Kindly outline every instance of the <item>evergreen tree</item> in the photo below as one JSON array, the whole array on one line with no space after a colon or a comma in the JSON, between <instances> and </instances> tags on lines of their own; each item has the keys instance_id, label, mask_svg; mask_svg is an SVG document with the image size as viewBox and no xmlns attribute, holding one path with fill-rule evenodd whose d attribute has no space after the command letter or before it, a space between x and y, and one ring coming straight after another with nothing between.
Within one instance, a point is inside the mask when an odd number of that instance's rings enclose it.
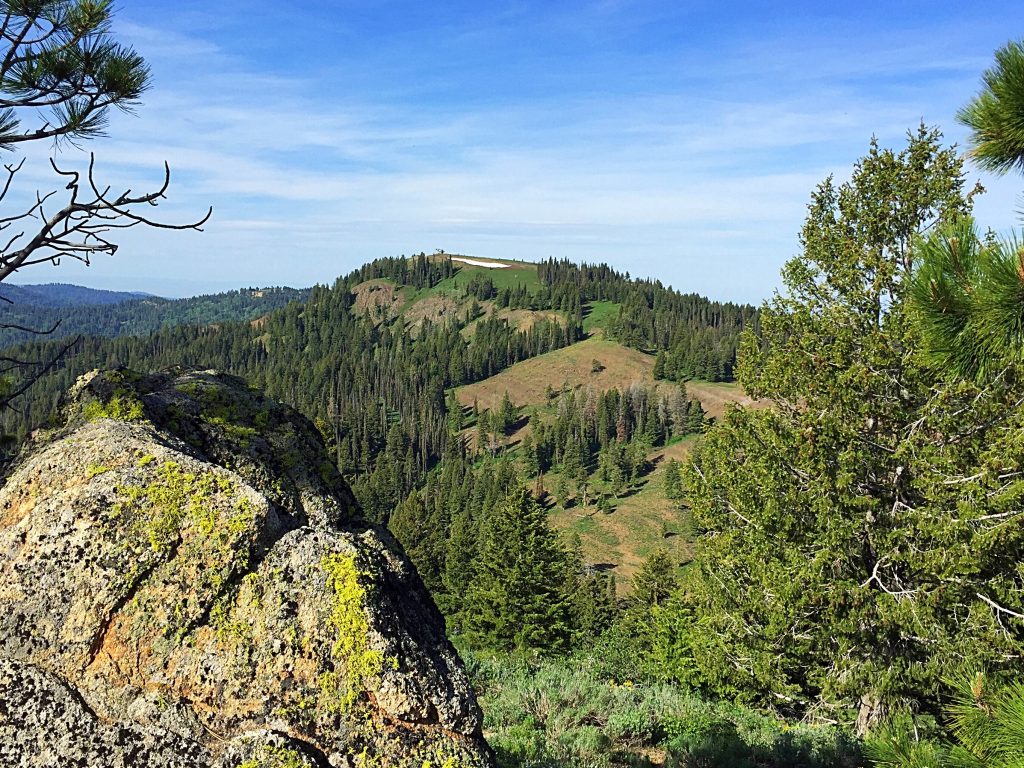
<instances>
[{"instance_id":1,"label":"evergreen tree","mask_svg":"<svg viewBox=\"0 0 1024 768\"><path fill-rule=\"evenodd\" d=\"M536 503L526 487L520 485L488 517L482 530L479 554L473 561L473 578L467 590L460 615L467 634L476 645L497 649L525 648L555 650L566 648L570 638L570 618L565 587L568 558L555 533L548 523L545 511Z\"/></svg>"},{"instance_id":2,"label":"evergreen tree","mask_svg":"<svg viewBox=\"0 0 1024 768\"><path fill-rule=\"evenodd\" d=\"M516 421L518 415L517 410L511 399L507 390L506 390L503 395L495 420L495 431L499 431L504 435L508 435Z\"/></svg>"},{"instance_id":3,"label":"evergreen tree","mask_svg":"<svg viewBox=\"0 0 1024 768\"><path fill-rule=\"evenodd\" d=\"M686 432L692 434L699 434L703 431L706 415L702 405L699 400L694 399L689 401L687 409L686 428Z\"/></svg>"},{"instance_id":4,"label":"evergreen tree","mask_svg":"<svg viewBox=\"0 0 1024 768\"><path fill-rule=\"evenodd\" d=\"M447 396L446 404L446 408L448 415L448 430L454 434L458 434L463 429L463 408L457 397L454 389L452 389Z\"/></svg>"},{"instance_id":5,"label":"evergreen tree","mask_svg":"<svg viewBox=\"0 0 1024 768\"><path fill-rule=\"evenodd\" d=\"M747 393L774 402L771 409L732 408L706 434L687 470L686 483L696 525L701 529L689 599L695 618L686 640L706 685L798 711L827 706L839 719L852 710L862 731L889 705L931 698L954 659L963 664L1003 666L1024 652L1024 595L1018 565L1024 557L1024 535L1016 511L1019 492L1003 468L1021 464L1021 386L1007 382L981 390L962 383L946 385L921 365L920 344L907 309L914 243L920 232L968 213L961 162L953 151L940 146L938 133L921 128L898 154L874 144L845 184L823 183L813 197L802 236L803 253L784 268L785 291L761 311L761 334L745 339L738 369Z\"/></svg>"},{"instance_id":6,"label":"evergreen tree","mask_svg":"<svg viewBox=\"0 0 1024 768\"><path fill-rule=\"evenodd\" d=\"M996 65L983 74L984 87L981 93L958 114L958 120L972 130L969 140L972 158L986 169L998 172L1006 172L1015 168L1024 172L1024 43L1015 40L996 52Z\"/></svg>"},{"instance_id":7,"label":"evergreen tree","mask_svg":"<svg viewBox=\"0 0 1024 768\"><path fill-rule=\"evenodd\" d=\"M523 438L520 448L522 454L525 477L530 478L534 478L538 476L540 472L540 467L532 433L527 433Z\"/></svg>"},{"instance_id":8,"label":"evergreen tree","mask_svg":"<svg viewBox=\"0 0 1024 768\"><path fill-rule=\"evenodd\" d=\"M972 220L966 217L930 234L919 246L917 256L921 264L914 278L913 297L918 323L931 363L966 378L982 381L1010 362L1019 363L1024 357L1024 271L1021 266L1024 252L1018 242L999 242L979 236ZM957 115L960 121L972 129L970 155L984 168L998 172L1024 169L1024 43L1013 42L996 52L996 66L984 74L985 89Z\"/></svg>"},{"instance_id":9,"label":"evergreen tree","mask_svg":"<svg viewBox=\"0 0 1024 768\"><path fill-rule=\"evenodd\" d=\"M440 533L431 523L427 510L419 493L413 492L400 504L394 510L389 519L388 527L402 545L424 582L433 594L439 592L442 586L441 564L438 555L440 543L437 538Z\"/></svg>"},{"instance_id":10,"label":"evergreen tree","mask_svg":"<svg viewBox=\"0 0 1024 768\"><path fill-rule=\"evenodd\" d=\"M666 378L666 356L664 350L659 350L656 357L653 369L653 376L656 380L660 380Z\"/></svg>"},{"instance_id":11,"label":"evergreen tree","mask_svg":"<svg viewBox=\"0 0 1024 768\"><path fill-rule=\"evenodd\" d=\"M665 476L664 485L666 497L671 500L677 500L682 498L682 488L680 478L680 473L681 465L676 459L670 459L666 464L664 472Z\"/></svg>"},{"instance_id":12,"label":"evergreen tree","mask_svg":"<svg viewBox=\"0 0 1024 768\"><path fill-rule=\"evenodd\" d=\"M667 552L659 550L647 557L643 562L633 580L633 592L630 598L634 604L649 608L663 604L678 586L678 581L675 568Z\"/></svg>"}]
</instances>

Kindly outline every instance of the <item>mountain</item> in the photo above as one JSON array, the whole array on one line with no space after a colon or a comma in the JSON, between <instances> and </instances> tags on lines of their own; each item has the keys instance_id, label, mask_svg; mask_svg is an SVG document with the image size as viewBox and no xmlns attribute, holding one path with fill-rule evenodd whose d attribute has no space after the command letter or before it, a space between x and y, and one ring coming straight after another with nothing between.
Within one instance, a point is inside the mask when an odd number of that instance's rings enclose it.
<instances>
[{"instance_id":1,"label":"mountain","mask_svg":"<svg viewBox=\"0 0 1024 768\"><path fill-rule=\"evenodd\" d=\"M40 307L60 308L96 305L113 305L149 296L140 292L120 292L96 289L70 284L57 283L20 285L4 283L0 285L0 298L16 304L22 304Z\"/></svg>"},{"instance_id":2,"label":"mountain","mask_svg":"<svg viewBox=\"0 0 1024 768\"><path fill-rule=\"evenodd\" d=\"M17 412L0 414L0 428L21 437L50 418L62 392L85 370L129 365L145 371L180 366L218 369L241 376L314 420L370 518L385 523L396 506L447 466L466 465L459 474L476 473L479 461L511 460L528 473L542 472L552 520L569 535L580 535L587 560L629 579L648 553L668 547L680 562L688 557L686 515L664 493L666 467L684 452L694 424L672 424L667 403L699 396L706 413L720 414L723 402L744 397L732 384L689 384L693 392L680 394L679 382L690 378L729 379L740 331L757 319L755 308L718 302L615 272L605 265L575 265L551 260L538 264L444 255L376 260L327 286L314 287L303 304L296 301L251 320L164 328L147 336L83 339L60 369L32 390ZM521 426L480 442L476 436L507 390ZM630 413L615 415L611 432L589 421L587 401L613 390ZM636 455L618 481L609 481L609 445L633 444ZM545 437L539 464L533 467L520 443L538 427L562 430ZM34 343L17 350L17 355L45 359L54 345ZM577 423L559 422L558 414L578 409ZM457 507L446 486L430 492ZM580 467L567 472L563 463L570 454ZM445 530L453 523L448 512L436 529ZM458 440L453 442L452 422L460 421ZM443 552L431 570L439 577ZM587 486L579 486L586 468Z\"/></svg>"},{"instance_id":3,"label":"mountain","mask_svg":"<svg viewBox=\"0 0 1024 768\"><path fill-rule=\"evenodd\" d=\"M418 577L387 531L366 522L312 424L293 410L264 397L236 378L207 373L149 376L119 371L82 377L64 403L64 425L37 441L17 471L0 490L0 747L2 763L30 768L55 765L282 766L494 766L481 732L481 715L459 657L446 638L444 623Z\"/></svg>"},{"instance_id":4,"label":"mountain","mask_svg":"<svg viewBox=\"0 0 1024 768\"><path fill-rule=\"evenodd\" d=\"M0 286L0 296L7 295L15 304L3 303L0 318L0 348L41 338L31 330L54 330L45 337L55 340L82 335L110 337L150 334L164 328L185 324L202 325L255 319L295 301L304 301L309 291L289 288L250 288L174 300L140 294L113 293L74 286Z\"/></svg>"}]
</instances>

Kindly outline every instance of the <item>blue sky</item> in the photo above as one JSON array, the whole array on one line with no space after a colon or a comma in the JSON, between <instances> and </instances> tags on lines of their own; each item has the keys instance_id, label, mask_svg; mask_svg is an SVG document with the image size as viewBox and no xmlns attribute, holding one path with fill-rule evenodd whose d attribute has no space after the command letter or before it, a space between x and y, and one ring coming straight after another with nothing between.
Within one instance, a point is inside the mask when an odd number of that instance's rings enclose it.
<instances>
[{"instance_id":1,"label":"blue sky","mask_svg":"<svg viewBox=\"0 0 1024 768\"><path fill-rule=\"evenodd\" d=\"M596 260L717 298L760 303L779 286L779 268L798 251L797 237L812 188L831 172L843 178L874 136L893 147L922 120L942 127L950 141L963 141L953 115L974 93L996 47L1024 34L1024 14L1016 2L987 2L983 12L962 2L764 3L684 2L294 2L121 0L114 30L150 61L155 81L135 116L115 116L108 138L89 143L109 183L142 189L168 160L174 176L163 218L181 221L213 204L215 215L203 234L136 230L124 234L118 255L98 258L89 269L70 263L23 272L21 282L61 281L182 296L242 286L326 282L375 257L436 250L504 258ZM981 177L990 192L976 206L982 223L1003 231L1013 227L1024 179ZM34 155L22 183L49 184L42 158Z\"/></svg>"}]
</instances>

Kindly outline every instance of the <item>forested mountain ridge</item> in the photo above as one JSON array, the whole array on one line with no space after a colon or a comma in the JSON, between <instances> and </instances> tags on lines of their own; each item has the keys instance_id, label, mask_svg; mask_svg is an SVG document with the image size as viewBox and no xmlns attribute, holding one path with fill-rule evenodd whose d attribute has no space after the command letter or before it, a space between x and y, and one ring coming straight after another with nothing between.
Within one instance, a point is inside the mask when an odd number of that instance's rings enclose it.
<instances>
[{"instance_id":1,"label":"forested mountain ridge","mask_svg":"<svg viewBox=\"0 0 1024 768\"><path fill-rule=\"evenodd\" d=\"M116 304L136 299L148 297L146 293L110 291L63 283L31 284L19 284L5 283L0 286L0 299L8 302L43 307L71 307L76 306Z\"/></svg>"},{"instance_id":2,"label":"forested mountain ridge","mask_svg":"<svg viewBox=\"0 0 1024 768\"><path fill-rule=\"evenodd\" d=\"M5 286L0 289L0 296L11 300L0 305L0 348L41 338L35 331L53 331L44 337L55 340L80 335L108 337L144 335L169 327L183 324L202 325L254 319L284 306L291 301L305 301L309 290L283 287L249 288L180 299L171 299L134 293L108 292L68 285Z\"/></svg>"},{"instance_id":3,"label":"forested mountain ridge","mask_svg":"<svg viewBox=\"0 0 1024 768\"><path fill-rule=\"evenodd\" d=\"M419 361L411 389L432 392L426 401L444 403L444 389L484 379L513 363L580 340L600 327L624 344L648 351L658 349L683 364L657 373L666 378L687 378L678 368L700 370L709 380L730 378L739 331L757 317L754 309L681 294L652 281L636 281L605 266L576 265L552 260L538 265L521 263L505 270L462 264L448 256L421 256L378 259L327 286L301 291L291 289L249 290L168 302L173 321L183 326L129 337L131 327L156 324L160 319L143 306L167 300L146 299L119 305L112 313L66 317L61 328L92 336L124 336L116 339L84 338L53 377L39 385L23 405L21 416L5 414L2 427L18 436L44 421L57 396L79 372L96 365L203 365L251 375L277 395L337 427L346 419L336 391L346 379L381 396L406 388L388 381L386 365L337 360L350 352L374 348L376 359L408 365ZM402 307L389 318L359 304L367 283L391 283L402 296ZM245 313L261 302L286 303L253 324L211 317L218 311ZM28 340L17 354L45 357L49 341ZM430 431L425 413L417 413L410 440ZM417 453L437 456L441 445L415 440ZM392 409L405 415L400 398L388 398ZM288 368L296 356L305 358L311 365ZM593 312L603 315L598 325L588 322ZM359 451L346 447L344 458L354 458ZM189 313L200 315L197 326L188 322ZM51 316L32 315L42 325Z\"/></svg>"},{"instance_id":4,"label":"forested mountain ridge","mask_svg":"<svg viewBox=\"0 0 1024 768\"><path fill-rule=\"evenodd\" d=\"M28 393L19 412L0 415L4 431L20 437L48 420L64 390L86 369L126 366L143 372L177 366L218 369L239 375L314 419L370 518L383 521L445 461L449 477L465 478L477 464L511 460L532 483L539 472L548 477L534 491L551 494L553 520L570 535L579 535L587 561L606 563L620 576L630 577L649 553L668 545L685 560L685 538L665 540L665 532L686 527L675 502L665 496L665 467L684 454L683 436L699 431L705 410L676 381L682 366L711 378L725 378L733 367L739 331L757 317L753 309L678 293L654 281L636 281L607 267L550 261L540 264L424 255L374 260L340 279L253 321L177 326L143 336L82 339L58 370ZM15 355L45 359L54 345L35 342L17 348ZM467 397L471 386L503 388L492 397ZM439 497L456 506L465 497L442 485ZM717 401L738 396L724 384L720 393L700 386ZM455 519L447 512L434 531L444 535ZM440 554L426 577L439 579L444 557ZM598 510L602 515L580 518L579 509ZM525 361L537 361L545 371L541 377ZM544 381L540 391L523 386ZM499 409L504 391L512 398ZM234 295L247 303L246 291ZM664 366L669 357L681 365Z\"/></svg>"}]
</instances>

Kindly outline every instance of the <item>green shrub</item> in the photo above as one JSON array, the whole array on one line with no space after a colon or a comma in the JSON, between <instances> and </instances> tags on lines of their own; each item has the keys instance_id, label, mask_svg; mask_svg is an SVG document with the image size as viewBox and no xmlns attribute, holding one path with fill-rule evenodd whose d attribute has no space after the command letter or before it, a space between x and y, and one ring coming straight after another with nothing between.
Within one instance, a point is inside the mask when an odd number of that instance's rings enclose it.
<instances>
[{"instance_id":1,"label":"green shrub","mask_svg":"<svg viewBox=\"0 0 1024 768\"><path fill-rule=\"evenodd\" d=\"M613 768L617 766L649 767L653 756L665 755L664 768L828 768L860 765L859 743L842 731L833 727L790 726L777 718L728 703L706 701L686 689L671 684L620 682L603 677L593 656L546 658L519 655L495 656L464 652L467 667L485 713L485 730L503 768Z\"/></svg>"}]
</instances>

